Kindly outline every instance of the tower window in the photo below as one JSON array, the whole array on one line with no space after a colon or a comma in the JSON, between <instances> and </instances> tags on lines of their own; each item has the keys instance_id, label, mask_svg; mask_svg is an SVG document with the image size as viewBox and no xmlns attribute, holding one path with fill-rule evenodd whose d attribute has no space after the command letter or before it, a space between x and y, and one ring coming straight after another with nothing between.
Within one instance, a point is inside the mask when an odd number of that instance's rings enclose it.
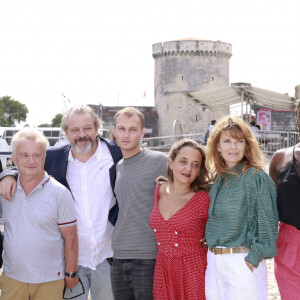
<instances>
[{"instance_id":1,"label":"tower window","mask_svg":"<svg viewBox=\"0 0 300 300\"><path fill-rule=\"evenodd\" d=\"M212 76L211 79L211 81L214 81L214 76Z\"/></svg>"}]
</instances>

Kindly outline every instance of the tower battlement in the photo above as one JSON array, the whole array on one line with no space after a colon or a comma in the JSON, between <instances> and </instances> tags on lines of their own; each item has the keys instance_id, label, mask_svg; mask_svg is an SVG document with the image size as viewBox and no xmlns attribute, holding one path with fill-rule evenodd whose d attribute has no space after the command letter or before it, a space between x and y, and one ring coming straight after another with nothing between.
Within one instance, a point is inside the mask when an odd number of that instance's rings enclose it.
<instances>
[{"instance_id":1,"label":"tower battlement","mask_svg":"<svg viewBox=\"0 0 300 300\"><path fill-rule=\"evenodd\" d=\"M160 56L187 55L206 56L211 56L231 58L232 54L232 45L229 43L225 43L220 41L196 40L180 40L165 42L157 43L152 46L152 55L154 59Z\"/></svg>"}]
</instances>

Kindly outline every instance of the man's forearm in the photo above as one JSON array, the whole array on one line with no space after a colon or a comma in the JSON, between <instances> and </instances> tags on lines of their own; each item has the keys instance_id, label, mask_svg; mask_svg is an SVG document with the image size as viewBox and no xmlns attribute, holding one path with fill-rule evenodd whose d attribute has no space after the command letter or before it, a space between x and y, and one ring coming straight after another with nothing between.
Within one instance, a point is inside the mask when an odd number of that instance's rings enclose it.
<instances>
[{"instance_id":1,"label":"man's forearm","mask_svg":"<svg viewBox=\"0 0 300 300\"><path fill-rule=\"evenodd\" d=\"M0 175L0 180L4 178L5 176L9 176L10 175L15 177L16 179L19 173L16 167L12 167L10 168L6 168Z\"/></svg>"},{"instance_id":2,"label":"man's forearm","mask_svg":"<svg viewBox=\"0 0 300 300\"><path fill-rule=\"evenodd\" d=\"M77 234L74 234L76 235L66 237L65 240L65 271L69 273L72 272L77 271L78 257L78 243Z\"/></svg>"},{"instance_id":3,"label":"man's forearm","mask_svg":"<svg viewBox=\"0 0 300 300\"><path fill-rule=\"evenodd\" d=\"M75 225L73 226L64 227L60 228L62 234L65 242L65 272L68 273L76 272L77 270L78 256L78 247L77 230L77 226ZM72 288L76 285L78 284L78 277L76 276L75 278L71 277L65 276L65 286L68 288Z\"/></svg>"}]
</instances>

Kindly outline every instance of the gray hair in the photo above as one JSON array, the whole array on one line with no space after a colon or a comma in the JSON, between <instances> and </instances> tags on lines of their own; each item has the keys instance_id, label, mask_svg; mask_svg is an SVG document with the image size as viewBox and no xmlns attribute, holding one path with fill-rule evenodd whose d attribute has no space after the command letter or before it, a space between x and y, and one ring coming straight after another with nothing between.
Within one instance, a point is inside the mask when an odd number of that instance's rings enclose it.
<instances>
[{"instance_id":1,"label":"gray hair","mask_svg":"<svg viewBox=\"0 0 300 300\"><path fill-rule=\"evenodd\" d=\"M69 109L67 113L62 117L61 124L61 128L64 132L68 130L68 120L69 116L71 113L82 114L90 113L90 114L92 117L94 124L95 128L98 130L101 126L101 121L100 119L95 112L90 106L84 105L79 105L81 106L76 106Z\"/></svg>"},{"instance_id":2,"label":"gray hair","mask_svg":"<svg viewBox=\"0 0 300 300\"><path fill-rule=\"evenodd\" d=\"M49 144L48 139L39 131L35 129L25 128L14 134L14 135L11 142L12 151L15 156L17 154L15 153L17 144L20 139L23 138L37 142L41 144L45 153L46 153L46 149Z\"/></svg>"}]
</instances>

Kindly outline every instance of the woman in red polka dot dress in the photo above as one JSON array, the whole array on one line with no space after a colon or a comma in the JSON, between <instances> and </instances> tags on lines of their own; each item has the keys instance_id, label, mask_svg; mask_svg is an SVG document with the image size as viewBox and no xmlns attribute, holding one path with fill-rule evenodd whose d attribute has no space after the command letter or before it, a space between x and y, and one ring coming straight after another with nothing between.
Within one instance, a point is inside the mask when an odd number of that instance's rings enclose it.
<instances>
[{"instance_id":1,"label":"woman in red polka dot dress","mask_svg":"<svg viewBox=\"0 0 300 300\"><path fill-rule=\"evenodd\" d=\"M203 238L205 231L205 226L208 216L209 200L207 182L208 177L205 165L205 154L200 145L193 141L185 139L178 142L171 149L169 157L169 163L168 170L169 182L159 185L155 190L155 203L149 219L151 228L153 229L156 239L158 249L154 276L153 291L153 296L156 300L160 299L171 300L205 299L205 285L204 280L207 261L206 262L207 249L201 246L200 240Z\"/></svg>"}]
</instances>

